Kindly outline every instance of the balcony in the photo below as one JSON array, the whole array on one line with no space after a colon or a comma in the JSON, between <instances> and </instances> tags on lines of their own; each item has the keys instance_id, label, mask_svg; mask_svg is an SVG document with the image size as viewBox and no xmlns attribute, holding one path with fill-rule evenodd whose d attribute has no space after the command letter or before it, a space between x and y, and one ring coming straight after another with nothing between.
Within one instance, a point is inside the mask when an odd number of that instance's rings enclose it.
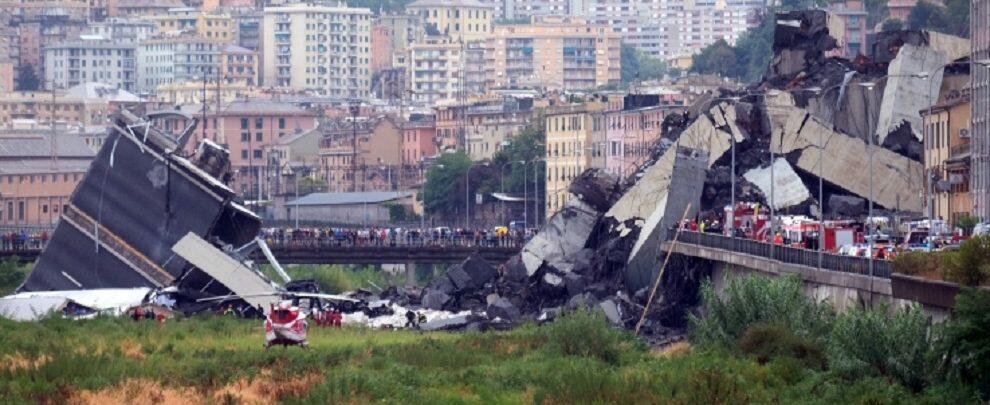
<instances>
[{"instance_id":1,"label":"balcony","mask_svg":"<svg viewBox=\"0 0 990 405\"><path fill-rule=\"evenodd\" d=\"M970 154L970 145L969 142L954 146L950 148L950 158L955 158L967 156Z\"/></svg>"}]
</instances>

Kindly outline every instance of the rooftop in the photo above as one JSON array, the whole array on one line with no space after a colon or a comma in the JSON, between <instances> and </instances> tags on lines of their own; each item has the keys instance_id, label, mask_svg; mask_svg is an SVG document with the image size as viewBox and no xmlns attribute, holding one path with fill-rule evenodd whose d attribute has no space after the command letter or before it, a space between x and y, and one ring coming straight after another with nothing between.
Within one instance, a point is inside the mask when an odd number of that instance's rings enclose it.
<instances>
[{"instance_id":1,"label":"rooftop","mask_svg":"<svg viewBox=\"0 0 990 405\"><path fill-rule=\"evenodd\" d=\"M415 193L408 191L396 192L374 191L369 192L348 192L326 193L313 193L287 203L286 206L305 205L309 206L330 205L341 205L371 203L379 203L391 201L398 199L412 197Z\"/></svg>"},{"instance_id":2,"label":"rooftop","mask_svg":"<svg viewBox=\"0 0 990 405\"><path fill-rule=\"evenodd\" d=\"M481 8L493 8L492 6L484 4L477 0L418 0L406 6L407 8L426 7L458 7Z\"/></svg>"},{"instance_id":3,"label":"rooftop","mask_svg":"<svg viewBox=\"0 0 990 405\"><path fill-rule=\"evenodd\" d=\"M47 130L26 130L24 131L11 131L0 135L0 160L9 159L49 159L52 151L50 140L51 136ZM61 134L57 139L57 152L60 157L92 158L96 155L80 136L69 134Z\"/></svg>"}]
</instances>

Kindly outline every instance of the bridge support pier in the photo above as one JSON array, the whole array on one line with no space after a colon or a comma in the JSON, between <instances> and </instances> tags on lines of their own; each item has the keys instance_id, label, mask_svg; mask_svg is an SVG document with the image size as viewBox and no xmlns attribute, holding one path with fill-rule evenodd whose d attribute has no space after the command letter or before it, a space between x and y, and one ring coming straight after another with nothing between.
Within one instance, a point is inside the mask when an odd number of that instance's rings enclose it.
<instances>
[{"instance_id":1,"label":"bridge support pier","mask_svg":"<svg viewBox=\"0 0 990 405\"><path fill-rule=\"evenodd\" d=\"M407 287L412 287L416 285L416 263L412 262L408 262L405 264L406 284Z\"/></svg>"}]
</instances>

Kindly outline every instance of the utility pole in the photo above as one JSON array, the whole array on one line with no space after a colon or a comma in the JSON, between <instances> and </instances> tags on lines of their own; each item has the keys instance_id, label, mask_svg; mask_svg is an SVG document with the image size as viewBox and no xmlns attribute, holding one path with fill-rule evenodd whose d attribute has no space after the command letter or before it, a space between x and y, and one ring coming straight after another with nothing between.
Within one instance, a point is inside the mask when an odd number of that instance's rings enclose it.
<instances>
[{"instance_id":1,"label":"utility pole","mask_svg":"<svg viewBox=\"0 0 990 405\"><path fill-rule=\"evenodd\" d=\"M58 136L56 130L56 103L55 84L53 80L50 84L51 92L51 119L50 128L51 132L50 147L52 168L57 170L58 164L58 146L57 141Z\"/></svg>"},{"instance_id":2,"label":"utility pole","mask_svg":"<svg viewBox=\"0 0 990 405\"><path fill-rule=\"evenodd\" d=\"M357 117L360 107L360 100L351 100L350 110L352 119L351 125L352 127L352 148L351 171L352 177L351 192L357 192L357 176L356 178L357 170L357 158L358 154L357 147Z\"/></svg>"}]
</instances>

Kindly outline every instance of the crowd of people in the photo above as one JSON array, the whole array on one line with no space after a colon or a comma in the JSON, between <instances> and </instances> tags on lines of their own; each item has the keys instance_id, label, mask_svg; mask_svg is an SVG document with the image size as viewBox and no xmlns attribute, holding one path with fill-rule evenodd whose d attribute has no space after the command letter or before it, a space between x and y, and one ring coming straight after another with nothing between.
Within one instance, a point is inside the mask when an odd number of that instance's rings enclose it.
<instances>
[{"instance_id":1,"label":"crowd of people","mask_svg":"<svg viewBox=\"0 0 990 405\"><path fill-rule=\"evenodd\" d=\"M460 246L505 247L519 246L531 236L531 232L511 231L504 227L498 227L491 229L466 229L458 228L452 229L444 227L421 229L377 227L367 228L268 228L263 230L263 237L270 246L292 249L296 248L370 246Z\"/></svg>"},{"instance_id":2,"label":"crowd of people","mask_svg":"<svg viewBox=\"0 0 990 405\"><path fill-rule=\"evenodd\" d=\"M9 231L0 233L0 250L13 251L40 249L46 245L49 239L49 234L47 230L35 231L30 232L23 230L18 231Z\"/></svg>"}]
</instances>

